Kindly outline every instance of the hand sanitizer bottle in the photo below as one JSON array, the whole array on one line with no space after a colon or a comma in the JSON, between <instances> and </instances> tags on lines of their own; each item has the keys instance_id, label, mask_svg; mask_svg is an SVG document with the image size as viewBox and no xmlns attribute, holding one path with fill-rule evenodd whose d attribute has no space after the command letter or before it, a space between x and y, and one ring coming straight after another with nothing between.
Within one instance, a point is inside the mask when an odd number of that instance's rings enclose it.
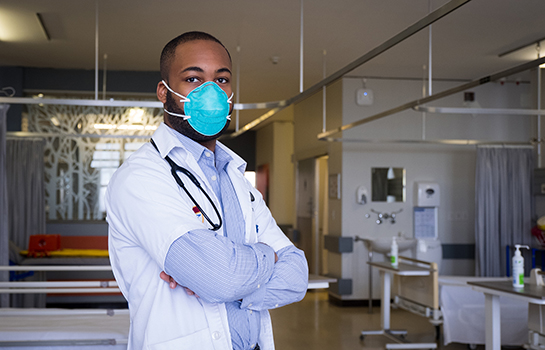
<instances>
[{"instance_id":1,"label":"hand sanitizer bottle","mask_svg":"<svg viewBox=\"0 0 545 350\"><path fill-rule=\"evenodd\" d=\"M524 260L520 252L520 248L524 248L529 249L529 247L525 245L515 245L516 249L515 253L512 259L512 269L513 287L518 288L522 288L524 285Z\"/></svg>"},{"instance_id":2,"label":"hand sanitizer bottle","mask_svg":"<svg viewBox=\"0 0 545 350\"><path fill-rule=\"evenodd\" d=\"M392 241L390 257L392 266L397 267L398 265L398 246L396 241L396 237L394 236Z\"/></svg>"}]
</instances>

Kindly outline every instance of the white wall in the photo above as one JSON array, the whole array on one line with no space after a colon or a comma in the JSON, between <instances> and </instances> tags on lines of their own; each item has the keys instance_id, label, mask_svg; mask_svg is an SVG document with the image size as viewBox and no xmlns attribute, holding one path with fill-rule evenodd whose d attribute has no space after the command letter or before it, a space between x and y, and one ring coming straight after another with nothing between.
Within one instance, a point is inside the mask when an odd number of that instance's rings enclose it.
<instances>
[{"instance_id":1,"label":"white wall","mask_svg":"<svg viewBox=\"0 0 545 350\"><path fill-rule=\"evenodd\" d=\"M354 143L344 142L342 154L342 236L383 237L390 237L400 232L412 238L413 230L414 183L418 181L433 181L439 183L441 192L441 204L438 211L439 238L443 244L474 244L474 200L475 146L462 146ZM428 140L445 138L524 142L533 136L533 117L515 116L457 115L426 114L426 136ZM423 82L414 80L367 79L365 87L374 91L374 105L365 107L356 105L356 90L362 87L362 79L344 78L343 83L343 124L345 125L421 97ZM407 199L405 203L368 202L364 207L355 203L355 189L362 184L371 190L371 167L391 167L389 166L406 168ZM343 137L379 140L406 139L418 140L422 138L422 113L410 110L346 131ZM474 89L476 100L475 107L501 108L534 108L529 105L531 90L530 84L504 84L491 83ZM354 242L354 253L342 254L342 277L353 279L353 294L341 299L364 299L368 297L368 280L367 251L362 242ZM474 275L474 262L470 260L444 260L441 274ZM397 217L397 224L384 223L378 226L375 222L375 215L370 212L370 208L388 212L404 209ZM464 107L463 92L431 104L437 106ZM434 93L460 84L461 82L434 82ZM378 298L380 291L377 273L374 277L374 297ZM367 212L373 215L369 220L364 217Z\"/></svg>"},{"instance_id":2,"label":"white wall","mask_svg":"<svg viewBox=\"0 0 545 350\"><path fill-rule=\"evenodd\" d=\"M257 131L256 144L256 165L269 164L269 208L278 224L285 225L294 225L295 201L294 188L295 190L294 167L292 160L294 132L293 121L288 121L280 120L269 124ZM293 119L293 108L289 107L280 112L281 116L286 119Z\"/></svg>"}]
</instances>

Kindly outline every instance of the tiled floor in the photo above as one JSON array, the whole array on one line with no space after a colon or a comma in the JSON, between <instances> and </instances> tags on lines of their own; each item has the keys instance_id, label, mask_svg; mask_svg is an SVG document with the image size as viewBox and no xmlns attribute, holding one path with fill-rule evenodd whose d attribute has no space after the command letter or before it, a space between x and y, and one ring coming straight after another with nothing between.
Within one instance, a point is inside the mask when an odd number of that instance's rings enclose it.
<instances>
[{"instance_id":1,"label":"tiled floor","mask_svg":"<svg viewBox=\"0 0 545 350\"><path fill-rule=\"evenodd\" d=\"M373 313L369 315L367 307L340 307L329 302L327 292L323 291L309 291L306 296L301 302L271 311L275 338L276 350L326 350L338 350L383 349L386 343L393 343L384 336L367 336L364 341L360 341L360 331L365 330L380 330L380 307L373 308ZM391 316L391 329L404 329L408 331L407 340L414 342L435 342L435 327L424 318L400 309L392 309ZM440 340L438 349L449 350L468 350L468 345L452 343L447 346L443 346ZM478 346L477 350L483 350L484 346Z\"/></svg>"}]
</instances>

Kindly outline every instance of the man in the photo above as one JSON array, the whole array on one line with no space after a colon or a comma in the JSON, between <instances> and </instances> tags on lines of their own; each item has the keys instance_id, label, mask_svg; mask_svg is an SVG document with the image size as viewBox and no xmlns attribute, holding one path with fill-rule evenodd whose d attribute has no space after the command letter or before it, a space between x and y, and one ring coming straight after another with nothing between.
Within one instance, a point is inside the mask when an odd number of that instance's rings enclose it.
<instances>
[{"instance_id":1,"label":"man","mask_svg":"<svg viewBox=\"0 0 545 350\"><path fill-rule=\"evenodd\" d=\"M308 286L308 268L303 252L294 247L277 226L261 196L243 176L246 163L233 152L216 140L227 128L232 110L231 61L228 51L216 38L201 32L188 32L167 43L161 55L161 73L163 81L157 85L157 97L164 105L164 120L152 137L152 142L143 146L122 165L112 178L106 194L109 229L110 260L121 291L129 303L131 322L128 349L274 349L271 324L268 310L301 300Z\"/></svg>"}]
</instances>

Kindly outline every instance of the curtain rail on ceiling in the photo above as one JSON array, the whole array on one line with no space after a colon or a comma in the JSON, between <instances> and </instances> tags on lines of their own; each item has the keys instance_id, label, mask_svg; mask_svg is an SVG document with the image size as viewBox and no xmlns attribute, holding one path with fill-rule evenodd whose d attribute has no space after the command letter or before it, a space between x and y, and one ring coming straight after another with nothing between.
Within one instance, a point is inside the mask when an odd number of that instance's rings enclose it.
<instances>
[{"instance_id":1,"label":"curtain rail on ceiling","mask_svg":"<svg viewBox=\"0 0 545 350\"><path fill-rule=\"evenodd\" d=\"M6 132L7 139L33 138L45 138L62 137L85 138L98 138L115 139L119 138L126 139L150 139L152 136L152 134L146 135L120 135L98 134L80 134L58 133L49 133L27 132Z\"/></svg>"},{"instance_id":2,"label":"curtain rail on ceiling","mask_svg":"<svg viewBox=\"0 0 545 350\"><path fill-rule=\"evenodd\" d=\"M67 105L84 106L107 107L136 107L159 108L163 108L162 102L157 101L115 100L103 100L81 99L51 99L27 97L0 97L0 103L15 104L27 104L31 105L35 104L52 105ZM249 103L235 103L233 108L239 110L258 109L265 109L285 106L286 101L271 101L273 102Z\"/></svg>"},{"instance_id":3,"label":"curtain rail on ceiling","mask_svg":"<svg viewBox=\"0 0 545 350\"><path fill-rule=\"evenodd\" d=\"M354 61L309 88L301 93L285 101L285 105L272 109L258 118L244 126L242 128L226 137L234 138L256 126L290 105L301 101L309 97L324 87L333 83L338 80L351 71L386 51L401 42L425 28L472 0L451 0L446 4L429 14L407 28L373 49Z\"/></svg>"},{"instance_id":4,"label":"curtain rail on ceiling","mask_svg":"<svg viewBox=\"0 0 545 350\"><path fill-rule=\"evenodd\" d=\"M385 117L408 109L434 101L445 97L477 86L486 84L517 73L522 72L545 63L545 57L537 59L494 74L483 77L450 89L419 99L412 101L391 109L340 127L318 134L318 139L327 141L333 135L353 128Z\"/></svg>"},{"instance_id":5,"label":"curtain rail on ceiling","mask_svg":"<svg viewBox=\"0 0 545 350\"><path fill-rule=\"evenodd\" d=\"M534 148L532 147L539 142L533 140L526 142L511 142L501 141L481 140L459 139L447 139L427 140L393 139L389 140L381 139L367 139L345 138L338 138L328 137L321 140L332 142L362 143L373 144L402 144L427 145L425 144L434 145L468 146L479 146L502 147L525 147Z\"/></svg>"},{"instance_id":6,"label":"curtain rail on ceiling","mask_svg":"<svg viewBox=\"0 0 545 350\"><path fill-rule=\"evenodd\" d=\"M234 108L243 110L248 109L270 109L269 111L243 127L226 137L233 138L238 136L254 127L290 105L301 101L309 97L319 90L324 86L330 85L351 71L384 52L430 25L472 0L452 0L447 3L410 26L354 61L309 88L301 93L287 100L259 103L234 104ZM162 103L150 101L122 101L100 100L43 99L28 98L0 97L0 103L19 104L53 104L91 106L120 107L139 107L162 108Z\"/></svg>"},{"instance_id":7,"label":"curtain rail on ceiling","mask_svg":"<svg viewBox=\"0 0 545 350\"><path fill-rule=\"evenodd\" d=\"M416 106L411 109L420 112L434 113L445 114L484 114L507 115L526 115L530 116L539 115L545 115L545 110L533 109L514 109L492 108L463 108L441 107L434 107Z\"/></svg>"}]
</instances>

